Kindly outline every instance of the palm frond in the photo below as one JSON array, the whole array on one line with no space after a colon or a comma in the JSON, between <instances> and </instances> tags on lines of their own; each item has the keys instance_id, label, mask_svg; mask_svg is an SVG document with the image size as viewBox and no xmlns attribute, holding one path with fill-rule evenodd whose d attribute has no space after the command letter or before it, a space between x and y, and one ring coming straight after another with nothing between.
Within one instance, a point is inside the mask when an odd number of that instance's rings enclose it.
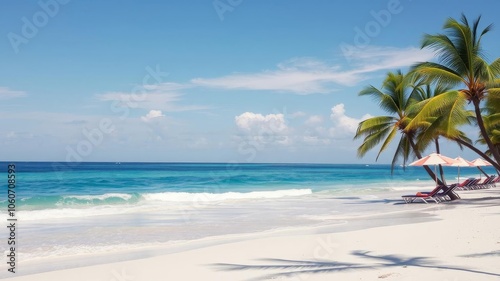
<instances>
[{"instance_id":1,"label":"palm frond","mask_svg":"<svg viewBox=\"0 0 500 281\"><path fill-rule=\"evenodd\" d=\"M430 83L437 82L435 83L443 84L447 86L452 87L464 82L465 82L461 74L452 69L440 64L432 62L424 62L413 66L412 70L419 73L424 77L425 77L427 82Z\"/></svg>"},{"instance_id":2,"label":"palm frond","mask_svg":"<svg viewBox=\"0 0 500 281\"><path fill-rule=\"evenodd\" d=\"M399 107L394 98L373 86L369 86L360 91L358 95L363 96L371 96L379 105L383 110L389 113L394 113L398 112L399 108Z\"/></svg>"},{"instance_id":3,"label":"palm frond","mask_svg":"<svg viewBox=\"0 0 500 281\"><path fill-rule=\"evenodd\" d=\"M415 108L418 109L418 113L414 117L412 121L406 127L407 130L414 130L421 126L421 123L427 121L425 120L431 117L442 116L447 116L447 120L449 128L455 127L465 120L469 116L465 112L464 108L466 103L465 95L457 91L450 91L437 96L429 100L425 101L420 104L416 104L414 109L411 110L411 112L415 111Z\"/></svg>"},{"instance_id":4,"label":"palm frond","mask_svg":"<svg viewBox=\"0 0 500 281\"><path fill-rule=\"evenodd\" d=\"M358 139L362 136L368 135L380 130L384 129L385 127L389 127L393 126L394 123L395 125L395 118L390 116L379 116L377 117L373 117L360 122L357 129L354 139Z\"/></svg>"},{"instance_id":5,"label":"palm frond","mask_svg":"<svg viewBox=\"0 0 500 281\"><path fill-rule=\"evenodd\" d=\"M403 160L402 164L404 168L405 166L408 161L411 150L411 146L407 135L402 135L398 144L392 160L391 163L391 174L393 173L394 169L395 166L400 158L404 159Z\"/></svg>"},{"instance_id":6,"label":"palm frond","mask_svg":"<svg viewBox=\"0 0 500 281\"><path fill-rule=\"evenodd\" d=\"M381 154L388 146L392 141L396 135L398 131L398 128L395 126L393 126L392 130L391 130L381 147L377 155L376 160L378 160L378 159Z\"/></svg>"},{"instance_id":7,"label":"palm frond","mask_svg":"<svg viewBox=\"0 0 500 281\"><path fill-rule=\"evenodd\" d=\"M391 127L386 127L385 129L377 131L367 135L364 140L360 147L359 145L357 152L358 156L359 157L363 157L368 151L372 149L376 146L390 133L391 129Z\"/></svg>"}]
</instances>

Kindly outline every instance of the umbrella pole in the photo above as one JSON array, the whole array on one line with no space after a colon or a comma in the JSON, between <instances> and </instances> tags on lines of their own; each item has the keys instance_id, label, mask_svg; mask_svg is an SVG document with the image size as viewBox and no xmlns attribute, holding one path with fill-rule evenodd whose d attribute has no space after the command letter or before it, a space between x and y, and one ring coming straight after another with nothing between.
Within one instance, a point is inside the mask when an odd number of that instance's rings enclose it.
<instances>
[{"instance_id":1,"label":"umbrella pole","mask_svg":"<svg viewBox=\"0 0 500 281\"><path fill-rule=\"evenodd\" d=\"M458 171L457 184L461 183L460 182L460 166L458 166Z\"/></svg>"},{"instance_id":2,"label":"umbrella pole","mask_svg":"<svg viewBox=\"0 0 500 281\"><path fill-rule=\"evenodd\" d=\"M437 165L435 165L435 176L436 188L438 186L437 173Z\"/></svg>"}]
</instances>

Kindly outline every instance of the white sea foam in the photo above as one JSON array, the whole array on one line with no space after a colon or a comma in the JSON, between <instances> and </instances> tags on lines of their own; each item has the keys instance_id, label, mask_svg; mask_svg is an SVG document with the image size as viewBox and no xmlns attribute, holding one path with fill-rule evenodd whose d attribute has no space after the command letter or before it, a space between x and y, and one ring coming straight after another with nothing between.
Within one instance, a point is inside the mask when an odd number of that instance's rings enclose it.
<instances>
[{"instance_id":1,"label":"white sea foam","mask_svg":"<svg viewBox=\"0 0 500 281\"><path fill-rule=\"evenodd\" d=\"M21 220L28 221L38 221L50 219L75 218L79 218L95 216L104 215L112 215L119 214L127 212L127 208L120 207L102 206L96 206L89 208L69 208L47 209L40 210L18 211L17 215Z\"/></svg>"},{"instance_id":2,"label":"white sea foam","mask_svg":"<svg viewBox=\"0 0 500 281\"><path fill-rule=\"evenodd\" d=\"M179 202L210 202L231 200L254 199L270 199L294 196L300 196L312 194L312 189L291 189L289 190L263 191L256 191L244 193L236 192L229 192L217 194L218 193L197 193L175 192L151 193L147 193L142 195L143 198L148 201L156 201Z\"/></svg>"},{"instance_id":3,"label":"white sea foam","mask_svg":"<svg viewBox=\"0 0 500 281\"><path fill-rule=\"evenodd\" d=\"M152 211L157 210L179 210L191 206L185 202L207 203L234 200L270 199L297 196L302 196L312 194L312 189L291 189L287 190L265 191L257 191L245 193L234 192L230 192L218 194L212 193L195 193L175 192L153 193L142 194L142 200L134 204L119 204L113 205L107 204L72 206L67 206L58 208L37 210L24 210L17 213L20 219L31 221L70 218L79 218L108 215L124 214L148 210ZM64 197L82 200L105 200L111 198L121 198L128 201L132 196L128 194L112 193L107 194L97 195L71 196ZM160 204L163 202L180 203L178 204ZM0 219L8 218L2 214Z\"/></svg>"},{"instance_id":4,"label":"white sea foam","mask_svg":"<svg viewBox=\"0 0 500 281\"><path fill-rule=\"evenodd\" d=\"M126 201L131 199L133 195L121 193L105 193L107 194L97 195L77 195L65 196L62 198L69 199L85 200L89 201L96 200L101 200L103 201L107 199L114 198L118 198L122 199Z\"/></svg>"},{"instance_id":5,"label":"white sea foam","mask_svg":"<svg viewBox=\"0 0 500 281\"><path fill-rule=\"evenodd\" d=\"M50 246L40 247L32 251L28 252L20 252L19 255L22 259L26 261L30 260L42 260L48 258L55 258L63 256L68 256L66 257L81 255L94 255L127 250L128 251L138 249L150 248L154 246L169 245L174 244L171 242L167 243L123 243L111 245L99 245L95 246L87 245L55 246ZM8 255L8 252L4 250L4 255Z\"/></svg>"},{"instance_id":6,"label":"white sea foam","mask_svg":"<svg viewBox=\"0 0 500 281\"><path fill-rule=\"evenodd\" d=\"M409 185L407 186L393 187L388 190L395 191L409 191L418 190L431 189L435 187L435 186L426 184L428 185Z\"/></svg>"}]
</instances>

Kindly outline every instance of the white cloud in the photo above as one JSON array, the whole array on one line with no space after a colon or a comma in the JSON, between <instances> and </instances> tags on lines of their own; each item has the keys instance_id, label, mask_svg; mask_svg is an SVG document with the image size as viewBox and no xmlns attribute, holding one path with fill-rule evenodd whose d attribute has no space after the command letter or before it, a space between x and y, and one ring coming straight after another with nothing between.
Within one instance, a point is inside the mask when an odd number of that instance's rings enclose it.
<instances>
[{"instance_id":1,"label":"white cloud","mask_svg":"<svg viewBox=\"0 0 500 281\"><path fill-rule=\"evenodd\" d=\"M208 106L192 105L184 105L178 104L181 102L183 94L176 91L177 90L187 88L191 86L174 83L164 83L160 84L139 86L134 89L133 92L110 92L97 95L97 97L100 101L113 102L118 102L118 105L122 107L148 109L146 110L158 109L167 112L173 112L188 111L208 109Z\"/></svg>"},{"instance_id":2,"label":"white cloud","mask_svg":"<svg viewBox=\"0 0 500 281\"><path fill-rule=\"evenodd\" d=\"M208 147L209 145L209 141L204 137L199 137L199 138L188 141L186 143L187 146L194 149L203 149Z\"/></svg>"},{"instance_id":3,"label":"white cloud","mask_svg":"<svg viewBox=\"0 0 500 281\"><path fill-rule=\"evenodd\" d=\"M268 145L288 146L291 150L297 147L307 147L331 145L333 142L353 137L359 123L372 116L367 114L360 118L354 118L347 115L344 104L341 103L331 107L330 122L325 122L326 117L319 115L309 115L306 120L299 124L287 124L284 114L270 114L266 115L250 112L246 112L235 117L235 123L241 134L234 140L251 145L260 150L264 149Z\"/></svg>"},{"instance_id":4,"label":"white cloud","mask_svg":"<svg viewBox=\"0 0 500 281\"><path fill-rule=\"evenodd\" d=\"M150 110L148 114L146 115L141 117L141 120L145 122L147 122L152 121L150 120L157 118L166 116L161 112L163 111L159 110Z\"/></svg>"},{"instance_id":5,"label":"white cloud","mask_svg":"<svg viewBox=\"0 0 500 281\"><path fill-rule=\"evenodd\" d=\"M188 84L183 84L171 82L164 82L166 83L152 84L145 85L143 86L146 90L163 91L176 91L184 89L190 88L193 86Z\"/></svg>"},{"instance_id":6,"label":"white cloud","mask_svg":"<svg viewBox=\"0 0 500 281\"><path fill-rule=\"evenodd\" d=\"M327 145L331 143L331 141L329 138L325 138L320 136L314 136L306 135L301 137L301 141L307 145Z\"/></svg>"},{"instance_id":7,"label":"white cloud","mask_svg":"<svg viewBox=\"0 0 500 281\"><path fill-rule=\"evenodd\" d=\"M6 87L0 87L0 100L25 97L26 95L26 93L22 91L20 91L12 90Z\"/></svg>"},{"instance_id":8,"label":"white cloud","mask_svg":"<svg viewBox=\"0 0 500 281\"><path fill-rule=\"evenodd\" d=\"M391 70L410 66L418 62L429 61L435 56L434 52L428 49L422 49L414 47L400 48L388 47L371 46L363 48L356 48L348 58L350 59L355 67L352 72L353 74L369 73L381 70Z\"/></svg>"},{"instance_id":9,"label":"white cloud","mask_svg":"<svg viewBox=\"0 0 500 281\"><path fill-rule=\"evenodd\" d=\"M295 112L291 114L290 115L291 118L298 118L303 117L307 115L305 112L301 111L296 111L298 112Z\"/></svg>"},{"instance_id":10,"label":"white cloud","mask_svg":"<svg viewBox=\"0 0 500 281\"><path fill-rule=\"evenodd\" d=\"M258 114L250 112L247 112L235 117L235 122L238 128L243 131L256 133L260 131L279 133L285 132L288 128L286 124L285 119L283 114L270 114L266 115Z\"/></svg>"},{"instance_id":11,"label":"white cloud","mask_svg":"<svg viewBox=\"0 0 500 281\"><path fill-rule=\"evenodd\" d=\"M272 114L264 115L251 112L247 112L235 117L235 123L242 135L236 136L236 140L240 143L252 143L253 146L259 149L263 149L264 145L270 144L287 145L291 145L291 140L289 136L290 132L288 125L287 125L283 114Z\"/></svg>"},{"instance_id":12,"label":"white cloud","mask_svg":"<svg viewBox=\"0 0 500 281\"><path fill-rule=\"evenodd\" d=\"M310 125L315 125L319 124L323 122L323 117L319 115L311 115L305 122L305 124Z\"/></svg>"},{"instance_id":13,"label":"white cloud","mask_svg":"<svg viewBox=\"0 0 500 281\"><path fill-rule=\"evenodd\" d=\"M353 137L357 129L359 122L366 119L372 117L368 114L364 115L361 119L350 117L345 114L345 108L343 103L340 103L331 108L330 118L333 123L333 127L330 128L330 135L334 138L338 138Z\"/></svg>"},{"instance_id":14,"label":"white cloud","mask_svg":"<svg viewBox=\"0 0 500 281\"><path fill-rule=\"evenodd\" d=\"M200 78L192 79L191 82L196 85L206 87L226 89L257 90L266 90L282 92L290 92L298 94L327 93L332 92L334 88L332 83L343 84L347 84L353 81L352 77L344 72L338 71L338 66L329 66L319 61L308 59L294 59L278 65L276 70L268 70L257 73L239 74L233 74L216 78Z\"/></svg>"},{"instance_id":15,"label":"white cloud","mask_svg":"<svg viewBox=\"0 0 500 281\"><path fill-rule=\"evenodd\" d=\"M383 47L370 46L361 49L353 48L352 52L348 58L350 62L349 67L343 67L339 64L333 65L311 58L295 58L279 64L275 70L266 70L256 73L234 74L213 78L196 78L191 80L192 84L198 86L225 89L256 90L263 90L301 94L328 93L335 91L336 85L347 86L352 86L368 78L370 73L383 70L393 70L397 68L407 67L417 62L430 60L434 55L430 50L411 47L405 48Z\"/></svg>"}]
</instances>

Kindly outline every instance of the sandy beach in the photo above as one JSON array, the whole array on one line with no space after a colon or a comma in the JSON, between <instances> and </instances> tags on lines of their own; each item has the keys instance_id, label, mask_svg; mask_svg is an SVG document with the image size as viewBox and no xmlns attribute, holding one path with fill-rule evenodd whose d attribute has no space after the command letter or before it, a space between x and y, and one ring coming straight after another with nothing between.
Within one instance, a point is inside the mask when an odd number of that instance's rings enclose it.
<instances>
[{"instance_id":1,"label":"sandy beach","mask_svg":"<svg viewBox=\"0 0 500 281\"><path fill-rule=\"evenodd\" d=\"M97 281L210 280L294 280L298 281L315 280L450 280L498 280L500 276L500 234L497 229L500 218L500 189L495 188L487 190L461 192L462 200L441 204L420 204L418 208L401 205L402 212L346 219L345 224L293 230L287 230L228 238L219 238L198 247L191 247L169 254L140 259L59 270L15 277L8 280L23 281L67 280L84 281L93 280ZM22 273L29 266L21 262L17 270ZM43 262L49 264L61 261L47 259Z\"/></svg>"},{"instance_id":2,"label":"sandy beach","mask_svg":"<svg viewBox=\"0 0 500 281\"><path fill-rule=\"evenodd\" d=\"M5 187L0 199L1 243L0 280L25 281L240 281L280 280L299 281L336 280L463 281L500 280L500 64L498 26L499 1L487 0L479 3L435 1L344 1L340 7L336 1L93 1L39 0L35 1L3 1L0 14L3 43L0 72L0 185Z\"/></svg>"}]
</instances>

